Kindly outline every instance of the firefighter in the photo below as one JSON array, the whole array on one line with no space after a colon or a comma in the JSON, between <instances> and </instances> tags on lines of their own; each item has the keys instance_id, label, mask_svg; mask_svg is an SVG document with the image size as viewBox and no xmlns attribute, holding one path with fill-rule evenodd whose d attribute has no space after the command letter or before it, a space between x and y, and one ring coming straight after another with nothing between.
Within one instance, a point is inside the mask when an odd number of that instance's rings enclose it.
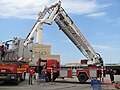
<instances>
[{"instance_id":1,"label":"firefighter","mask_svg":"<svg viewBox=\"0 0 120 90\"><path fill-rule=\"evenodd\" d=\"M46 65L43 65L43 68L41 72L41 75L46 76L47 72L46 69Z\"/></svg>"},{"instance_id":2,"label":"firefighter","mask_svg":"<svg viewBox=\"0 0 120 90\"><path fill-rule=\"evenodd\" d=\"M5 46L3 44L0 48L0 60L3 60L5 55Z\"/></svg>"},{"instance_id":3,"label":"firefighter","mask_svg":"<svg viewBox=\"0 0 120 90\"><path fill-rule=\"evenodd\" d=\"M114 72L111 68L110 70L110 77L111 83L114 83Z\"/></svg>"},{"instance_id":4,"label":"firefighter","mask_svg":"<svg viewBox=\"0 0 120 90\"><path fill-rule=\"evenodd\" d=\"M33 67L30 67L28 71L29 75L29 85L33 85L33 79L35 72Z\"/></svg>"},{"instance_id":5,"label":"firefighter","mask_svg":"<svg viewBox=\"0 0 120 90\"><path fill-rule=\"evenodd\" d=\"M26 72L28 71L24 71L24 81L26 77Z\"/></svg>"},{"instance_id":6,"label":"firefighter","mask_svg":"<svg viewBox=\"0 0 120 90\"><path fill-rule=\"evenodd\" d=\"M46 65L44 65L42 71L41 70L41 75L45 81L45 82L49 80L48 79L47 74Z\"/></svg>"}]
</instances>

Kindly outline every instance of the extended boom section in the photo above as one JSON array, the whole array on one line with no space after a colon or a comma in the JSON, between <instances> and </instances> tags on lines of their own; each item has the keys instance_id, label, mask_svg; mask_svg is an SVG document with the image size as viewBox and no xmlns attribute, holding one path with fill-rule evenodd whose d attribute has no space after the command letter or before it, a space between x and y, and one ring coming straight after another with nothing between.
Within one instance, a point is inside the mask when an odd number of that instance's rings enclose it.
<instances>
[{"instance_id":1,"label":"extended boom section","mask_svg":"<svg viewBox=\"0 0 120 90\"><path fill-rule=\"evenodd\" d=\"M95 64L98 63L99 63L99 57L97 57L96 53L86 39L74 23L68 15L61 6L61 9L58 15L55 19L55 21L60 28L67 36L75 45L82 53L89 61L93 61L91 62Z\"/></svg>"}]
</instances>

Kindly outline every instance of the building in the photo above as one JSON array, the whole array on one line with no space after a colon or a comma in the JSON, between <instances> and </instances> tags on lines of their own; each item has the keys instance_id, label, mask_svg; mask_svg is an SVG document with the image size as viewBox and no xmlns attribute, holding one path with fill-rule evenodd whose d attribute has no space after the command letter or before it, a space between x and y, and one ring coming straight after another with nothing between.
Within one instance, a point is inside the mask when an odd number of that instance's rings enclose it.
<instances>
[{"instance_id":1,"label":"building","mask_svg":"<svg viewBox=\"0 0 120 90\"><path fill-rule=\"evenodd\" d=\"M51 54L51 46L50 45L38 44L37 43L33 45L33 49L32 58L33 59L30 63L30 65L37 65L37 62L39 58L43 59L44 60L54 59L60 61L60 55L55 55Z\"/></svg>"}]
</instances>

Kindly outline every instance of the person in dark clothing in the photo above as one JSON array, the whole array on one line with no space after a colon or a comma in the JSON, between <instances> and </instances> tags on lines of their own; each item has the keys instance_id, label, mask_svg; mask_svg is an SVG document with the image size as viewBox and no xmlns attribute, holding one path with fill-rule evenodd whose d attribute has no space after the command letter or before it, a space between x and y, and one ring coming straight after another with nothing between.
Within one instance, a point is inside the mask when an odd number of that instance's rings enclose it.
<instances>
[{"instance_id":1,"label":"person in dark clothing","mask_svg":"<svg viewBox=\"0 0 120 90\"><path fill-rule=\"evenodd\" d=\"M26 77L26 72L28 71L24 71L24 81Z\"/></svg>"},{"instance_id":2,"label":"person in dark clothing","mask_svg":"<svg viewBox=\"0 0 120 90\"><path fill-rule=\"evenodd\" d=\"M0 55L1 53L0 60L2 60L4 59L5 51L5 46L3 44L0 48L0 53L1 51Z\"/></svg>"},{"instance_id":3,"label":"person in dark clothing","mask_svg":"<svg viewBox=\"0 0 120 90\"><path fill-rule=\"evenodd\" d=\"M110 77L111 83L114 83L114 72L111 68L110 70Z\"/></svg>"}]
</instances>

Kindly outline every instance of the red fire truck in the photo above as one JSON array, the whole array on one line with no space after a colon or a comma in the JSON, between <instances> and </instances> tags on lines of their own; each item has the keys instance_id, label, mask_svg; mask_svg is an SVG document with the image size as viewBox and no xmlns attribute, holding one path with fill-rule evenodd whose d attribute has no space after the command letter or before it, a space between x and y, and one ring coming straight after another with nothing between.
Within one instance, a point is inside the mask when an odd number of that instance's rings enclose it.
<instances>
[{"instance_id":1,"label":"red fire truck","mask_svg":"<svg viewBox=\"0 0 120 90\"><path fill-rule=\"evenodd\" d=\"M26 57L27 57L27 56L29 52L28 50L23 47L24 40L23 39L19 39L15 38L15 39L7 41L8 42L4 42L2 46L4 45L5 48L0 50L0 55L2 58L0 60L0 81L13 81L17 83L18 85L20 81L25 79L25 73L29 66L29 60L28 62L27 58L23 58L23 56ZM2 55L2 54L4 50L4 55ZM27 53L27 54L24 53L28 52ZM10 45L12 46L9 46Z\"/></svg>"},{"instance_id":2,"label":"red fire truck","mask_svg":"<svg viewBox=\"0 0 120 90\"><path fill-rule=\"evenodd\" d=\"M63 78L61 79L67 78L71 78L76 76L81 83L85 83L86 81L92 77L97 77L97 78L99 77L100 79L101 75L101 70L97 68L101 68L99 67L98 67L95 65L88 65L87 67L87 65L76 67L70 67L60 66L60 64L58 60L51 59L49 60L43 60L39 59L38 62L38 72L40 76L41 74L41 72L44 66L45 66L44 70L45 68L47 73L46 75L48 76L50 82L51 80L51 78L53 79L53 81L57 78ZM51 76L51 72L53 75L52 77Z\"/></svg>"},{"instance_id":3,"label":"red fire truck","mask_svg":"<svg viewBox=\"0 0 120 90\"><path fill-rule=\"evenodd\" d=\"M58 66L60 66L58 62L55 60L47 60L45 61L47 66L46 68L48 73L51 73L50 68L51 67L53 67L53 77L55 77L54 79L55 81L55 78L60 77L64 78L67 77L72 77L73 75L78 77L78 80L82 83L86 82L89 79L93 77L97 77L99 76L103 78L103 73L100 71L103 71L103 61L101 57L98 53L96 53L92 47L83 35L78 28L74 23L72 20L62 7L61 4L60 0L59 2L49 7L45 7L45 9L41 12L39 13L38 18L38 19L30 32L25 40L15 39L14 44L13 43L14 48L11 50L10 48L7 52L6 56L4 60L9 60L18 60L19 57L26 57L25 54L29 54L30 56L29 50L26 48L24 47L27 47L29 43L31 43L33 40L34 35L40 30L38 30L39 28L42 32L42 25L45 24L51 25L53 21L57 24L60 30L64 32L64 33L74 44L79 50L87 59L88 60L86 66L87 67L81 67L77 69L67 70L69 69L63 69ZM42 62L41 61L43 60L39 61L39 67ZM15 56L12 56L12 59L11 58L10 54ZM5 72L5 70L2 70L2 72ZM50 74L48 74L48 77L50 77ZM18 67L18 66L15 65L15 67ZM16 70L16 72L18 72L17 70L18 68ZM18 44L23 43L20 45ZM39 35L38 33L37 35ZM19 46L19 50L18 48ZM15 71L14 69L13 71Z\"/></svg>"},{"instance_id":4,"label":"red fire truck","mask_svg":"<svg viewBox=\"0 0 120 90\"><path fill-rule=\"evenodd\" d=\"M29 42L33 36L37 31L36 31L39 26L41 31L42 29L42 25L45 24L51 25L53 21L57 24L60 30L64 32L64 33L74 44L79 50L87 59L88 60L86 66L87 67L82 67L78 69L75 69L74 72L75 72L74 75L77 76L79 81L83 83L87 81L89 79L93 77L97 77L99 76L103 78L104 77L103 72L102 72L104 67L103 66L103 61L100 55L101 54L96 53L92 47L83 35L78 28L74 23L73 21L65 11L62 7L61 5L61 1L59 1L59 2L55 4L50 6L51 7L45 7L45 9L39 13L37 22L35 24L25 41L24 45L26 46ZM65 78L63 77L68 77L66 76L72 77L72 74L73 70L69 71L66 69L67 70L63 70L59 68L57 68L57 69L59 73L57 77L59 76ZM49 65L49 61L47 59L47 65ZM49 67L47 67L48 72L49 71Z\"/></svg>"}]
</instances>

